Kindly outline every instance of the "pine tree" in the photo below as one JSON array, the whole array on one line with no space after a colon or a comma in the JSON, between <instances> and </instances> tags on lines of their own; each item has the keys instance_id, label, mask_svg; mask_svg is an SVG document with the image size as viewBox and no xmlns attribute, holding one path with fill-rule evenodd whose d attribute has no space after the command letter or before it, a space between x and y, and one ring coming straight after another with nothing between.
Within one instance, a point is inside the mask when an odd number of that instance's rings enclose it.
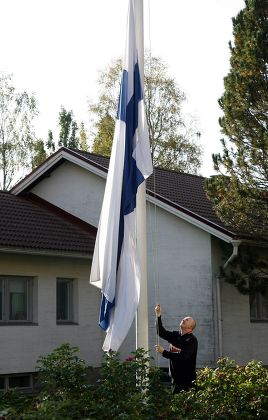
<instances>
[{"instance_id":1,"label":"pine tree","mask_svg":"<svg viewBox=\"0 0 268 420\"><path fill-rule=\"evenodd\" d=\"M230 62L230 70L224 81L225 92L219 101L224 116L219 120L222 133L226 136L221 140L223 149L222 153L213 155L215 169L222 174L210 179L207 184L207 193L212 200L219 216L227 225L252 232L267 233L268 213L268 0L245 0L245 6L233 20L234 45L230 44L231 57Z\"/></svg>"}]
</instances>

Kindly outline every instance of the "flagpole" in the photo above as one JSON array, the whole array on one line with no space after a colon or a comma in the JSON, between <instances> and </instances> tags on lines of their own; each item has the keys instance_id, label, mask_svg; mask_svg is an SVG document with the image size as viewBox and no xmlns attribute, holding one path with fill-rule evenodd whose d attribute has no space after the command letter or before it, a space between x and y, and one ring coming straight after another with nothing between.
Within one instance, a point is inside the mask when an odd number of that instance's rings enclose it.
<instances>
[{"instance_id":1,"label":"flagpole","mask_svg":"<svg viewBox=\"0 0 268 420\"><path fill-rule=\"evenodd\" d=\"M144 181L139 188L137 196L137 242L139 245L139 255L141 279L140 284L140 299L136 317L136 348L143 348L147 351L149 347L148 332L148 304L147 281L147 245L146 222L146 187ZM134 0L134 6L136 33L136 40L138 51L138 57L142 87L144 84L144 41L143 18L143 0Z\"/></svg>"}]
</instances>

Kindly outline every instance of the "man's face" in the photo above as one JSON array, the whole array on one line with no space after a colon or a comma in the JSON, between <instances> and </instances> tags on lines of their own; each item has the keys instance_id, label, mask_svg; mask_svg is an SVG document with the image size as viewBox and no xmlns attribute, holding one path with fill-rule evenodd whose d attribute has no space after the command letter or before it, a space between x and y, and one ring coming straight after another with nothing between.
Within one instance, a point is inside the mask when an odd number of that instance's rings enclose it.
<instances>
[{"instance_id":1,"label":"man's face","mask_svg":"<svg viewBox=\"0 0 268 420\"><path fill-rule=\"evenodd\" d=\"M191 317L186 317L182 319L180 323L180 328L183 333L191 332L193 328L193 318Z\"/></svg>"}]
</instances>

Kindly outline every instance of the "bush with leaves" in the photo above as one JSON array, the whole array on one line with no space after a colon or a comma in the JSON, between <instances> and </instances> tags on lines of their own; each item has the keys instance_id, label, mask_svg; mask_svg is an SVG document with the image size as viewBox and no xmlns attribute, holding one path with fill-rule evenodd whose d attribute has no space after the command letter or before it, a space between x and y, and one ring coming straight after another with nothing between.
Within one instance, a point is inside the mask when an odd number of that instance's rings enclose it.
<instances>
[{"instance_id":1,"label":"bush with leaves","mask_svg":"<svg viewBox=\"0 0 268 420\"><path fill-rule=\"evenodd\" d=\"M151 359L143 349L139 349L124 361L120 361L118 353L111 353L106 355L102 366L100 384L97 390L96 399L96 410L94 414L96 418L113 419L125 418L131 420L138 419L165 419L168 412L170 399L168 395L168 391L164 384L160 381L160 370L150 366Z\"/></svg>"},{"instance_id":2,"label":"bush with leaves","mask_svg":"<svg viewBox=\"0 0 268 420\"><path fill-rule=\"evenodd\" d=\"M172 405L172 413L179 419L212 419L216 418L223 419L268 419L268 373L267 369L263 367L261 362L253 361L244 366L235 365L234 361L227 358L223 358L218 361L218 365L217 369L205 368L199 371L196 383L196 387L188 392L184 392L175 396Z\"/></svg>"},{"instance_id":3,"label":"bush with leaves","mask_svg":"<svg viewBox=\"0 0 268 420\"><path fill-rule=\"evenodd\" d=\"M0 420L12 420L19 419L19 415L24 412L28 411L28 409L31 409L32 403L32 397L24 394L15 390L9 390L5 392L0 392Z\"/></svg>"},{"instance_id":4,"label":"bush with leaves","mask_svg":"<svg viewBox=\"0 0 268 420\"><path fill-rule=\"evenodd\" d=\"M268 419L268 370L263 367L261 362L253 361L244 366L235 365L235 362L227 358L220 359L216 369L206 367L198 372L195 389L172 396L169 389L161 380L161 370L151 366L151 359L143 349L139 349L130 357L126 360L122 361L117 353L106 354L101 369L101 376L99 382L94 386L87 385L87 367L84 361L75 356L78 348L64 344L49 355L38 359L38 366L42 388L40 394L31 398L15 392L4 393L0 398L0 418L7 420L36 420L40 419L53 420L99 419L108 420L122 419L135 420L167 419L171 420L204 419Z\"/></svg>"},{"instance_id":5,"label":"bush with leaves","mask_svg":"<svg viewBox=\"0 0 268 420\"><path fill-rule=\"evenodd\" d=\"M3 403L0 407L8 420L21 420L42 419L51 420L100 419L118 419L122 418L133 419L165 419L168 412L170 400L166 386L160 380L160 370L150 366L150 358L145 350L139 349L126 360L122 361L117 353L109 353L105 355L101 370L100 381L94 386L88 385L88 368L84 361L78 358L76 354L79 348L64 344L48 355L40 357L37 365L41 386L41 390L38 395L24 401L24 396L16 392L3 394Z\"/></svg>"},{"instance_id":6,"label":"bush with leaves","mask_svg":"<svg viewBox=\"0 0 268 420\"><path fill-rule=\"evenodd\" d=\"M92 397L90 393L90 387L88 384L88 368L85 362L75 354L79 351L78 347L72 347L68 344L63 344L49 355L40 357L37 362L37 369L39 376L41 386L41 390L37 397L33 400L32 408L21 415L21 419L33 419L62 420L60 419L70 420L86 418L91 409L92 401Z\"/></svg>"}]
</instances>

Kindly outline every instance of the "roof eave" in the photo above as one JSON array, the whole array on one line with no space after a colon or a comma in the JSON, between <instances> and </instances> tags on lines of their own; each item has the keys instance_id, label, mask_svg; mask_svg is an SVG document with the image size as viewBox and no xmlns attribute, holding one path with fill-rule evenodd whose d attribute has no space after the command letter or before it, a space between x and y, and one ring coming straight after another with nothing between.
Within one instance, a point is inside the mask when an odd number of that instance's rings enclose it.
<instances>
[{"instance_id":1,"label":"roof eave","mask_svg":"<svg viewBox=\"0 0 268 420\"><path fill-rule=\"evenodd\" d=\"M59 257L70 258L81 259L85 259L92 260L92 253L88 253L69 251L52 250L48 249L36 249L30 248L8 247L1 247L0 245L0 253L9 253L13 254L32 255L38 256Z\"/></svg>"},{"instance_id":2,"label":"roof eave","mask_svg":"<svg viewBox=\"0 0 268 420\"><path fill-rule=\"evenodd\" d=\"M215 236L224 241L230 243L235 239L233 238L238 239L237 235L217 225L210 222L206 219L202 220L202 217L193 213L187 209L179 206L174 203L169 202L165 199L157 198L151 194L147 194L147 198L149 202L156 205L174 215L184 220L214 236Z\"/></svg>"}]
</instances>

